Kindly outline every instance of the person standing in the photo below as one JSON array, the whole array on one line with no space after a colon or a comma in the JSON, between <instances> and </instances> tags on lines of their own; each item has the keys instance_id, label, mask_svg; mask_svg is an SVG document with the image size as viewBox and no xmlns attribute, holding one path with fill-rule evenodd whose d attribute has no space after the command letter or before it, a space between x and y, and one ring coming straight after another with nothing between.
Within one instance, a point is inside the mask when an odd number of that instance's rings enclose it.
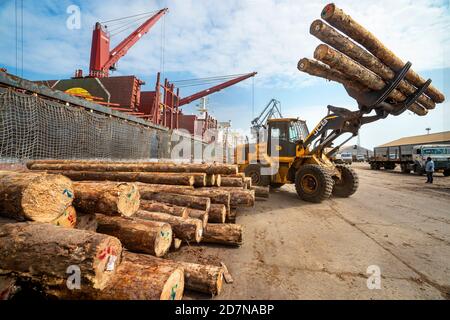
<instances>
[{"instance_id":1,"label":"person standing","mask_svg":"<svg viewBox=\"0 0 450 320\"><path fill-rule=\"evenodd\" d=\"M427 161L425 166L425 170L427 175L427 182L425 183L433 183L433 175L435 168L435 166L433 161L430 156L429 158L428 156Z\"/></svg>"}]
</instances>

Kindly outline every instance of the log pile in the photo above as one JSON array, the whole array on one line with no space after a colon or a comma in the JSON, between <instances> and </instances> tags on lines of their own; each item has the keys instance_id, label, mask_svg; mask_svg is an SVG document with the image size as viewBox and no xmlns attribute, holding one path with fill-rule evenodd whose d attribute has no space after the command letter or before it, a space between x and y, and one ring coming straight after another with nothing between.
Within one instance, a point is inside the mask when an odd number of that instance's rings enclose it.
<instances>
[{"instance_id":1,"label":"log pile","mask_svg":"<svg viewBox=\"0 0 450 320\"><path fill-rule=\"evenodd\" d=\"M171 260L166 258L170 250L178 250L185 243L191 245L201 245L212 243L216 245L239 246L243 240L243 226L234 223L239 207L254 207L256 196L248 178L237 172L237 166L200 164L145 163L51 160L28 162L27 167L31 170L23 172L0 172L0 273L4 286L12 289L17 280L30 282L49 298L70 299L181 299L184 288L212 295L220 294L223 283L224 269L222 265L211 265ZM71 290L68 286L68 266L79 266L82 274L81 290Z\"/></svg>"},{"instance_id":2,"label":"log pile","mask_svg":"<svg viewBox=\"0 0 450 320\"><path fill-rule=\"evenodd\" d=\"M311 34L325 43L317 47L314 53L315 60L304 58L298 62L298 69L311 75L343 84L349 94L356 99L363 94L383 90L396 75L406 64L390 50L375 36L334 4L327 4L320 15L323 20L317 20L312 23L310 29ZM405 77L391 93L388 99L393 102L404 102L418 90L427 81L410 68ZM428 111L435 108L436 104L444 102L445 98L443 94L431 84L408 109L420 116L426 115ZM390 111L395 112L398 107L392 106Z\"/></svg>"}]
</instances>

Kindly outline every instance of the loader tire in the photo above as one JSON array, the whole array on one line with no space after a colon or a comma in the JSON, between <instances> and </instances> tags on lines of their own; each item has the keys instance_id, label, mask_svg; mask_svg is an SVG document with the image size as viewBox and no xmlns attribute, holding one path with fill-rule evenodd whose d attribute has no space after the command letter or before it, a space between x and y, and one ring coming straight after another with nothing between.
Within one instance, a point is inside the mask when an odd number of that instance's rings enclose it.
<instances>
[{"instance_id":1,"label":"loader tire","mask_svg":"<svg viewBox=\"0 0 450 320\"><path fill-rule=\"evenodd\" d=\"M252 180L252 185L259 186L265 186L269 185L270 181L270 176L265 176L261 174L261 166L257 164L251 164L245 168L244 172L246 176L246 177L250 177Z\"/></svg>"},{"instance_id":2,"label":"loader tire","mask_svg":"<svg viewBox=\"0 0 450 320\"><path fill-rule=\"evenodd\" d=\"M444 169L443 175L446 177L450 176L450 169L446 169L445 171Z\"/></svg>"},{"instance_id":3,"label":"loader tire","mask_svg":"<svg viewBox=\"0 0 450 320\"><path fill-rule=\"evenodd\" d=\"M330 174L322 167L318 165L311 164L303 166L297 171L295 179L295 185L296 191L299 197L303 200L311 202L319 203L329 198L332 192L334 183L332 178Z\"/></svg>"},{"instance_id":4,"label":"loader tire","mask_svg":"<svg viewBox=\"0 0 450 320\"><path fill-rule=\"evenodd\" d=\"M349 197L355 193L359 185L359 179L357 174L354 169L344 165L336 165L336 168L340 171L342 179L336 180L333 189L333 195L339 197Z\"/></svg>"}]
</instances>

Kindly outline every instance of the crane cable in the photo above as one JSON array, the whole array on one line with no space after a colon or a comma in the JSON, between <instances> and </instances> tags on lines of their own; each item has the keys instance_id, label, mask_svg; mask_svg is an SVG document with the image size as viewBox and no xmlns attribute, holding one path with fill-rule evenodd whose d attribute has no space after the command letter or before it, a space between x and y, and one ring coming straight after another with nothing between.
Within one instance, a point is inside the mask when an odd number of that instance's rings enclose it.
<instances>
[{"instance_id":1,"label":"crane cable","mask_svg":"<svg viewBox=\"0 0 450 320\"><path fill-rule=\"evenodd\" d=\"M154 14L160 10L154 10L156 11L142 13L140 14L133 15L120 18L119 18L108 20L99 23L103 24L107 23L112 22L123 20L124 20L135 17L139 16L146 15Z\"/></svg>"}]
</instances>

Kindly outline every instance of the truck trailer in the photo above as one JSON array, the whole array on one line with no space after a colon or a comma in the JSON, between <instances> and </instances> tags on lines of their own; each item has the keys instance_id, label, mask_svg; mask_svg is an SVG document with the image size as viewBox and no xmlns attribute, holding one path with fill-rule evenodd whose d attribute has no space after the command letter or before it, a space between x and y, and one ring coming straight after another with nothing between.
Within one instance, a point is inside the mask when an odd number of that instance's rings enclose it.
<instances>
[{"instance_id":1,"label":"truck trailer","mask_svg":"<svg viewBox=\"0 0 450 320\"><path fill-rule=\"evenodd\" d=\"M372 170L379 170L383 168L387 170L393 170L398 165L399 165L403 173L409 173L412 171L418 174L425 174L425 164L428 157L431 157L435 164L435 172L443 172L444 176L450 176L450 144L430 144L414 145L408 144L410 145L386 146L382 146L374 148L374 156L369 159L370 166Z\"/></svg>"}]
</instances>

